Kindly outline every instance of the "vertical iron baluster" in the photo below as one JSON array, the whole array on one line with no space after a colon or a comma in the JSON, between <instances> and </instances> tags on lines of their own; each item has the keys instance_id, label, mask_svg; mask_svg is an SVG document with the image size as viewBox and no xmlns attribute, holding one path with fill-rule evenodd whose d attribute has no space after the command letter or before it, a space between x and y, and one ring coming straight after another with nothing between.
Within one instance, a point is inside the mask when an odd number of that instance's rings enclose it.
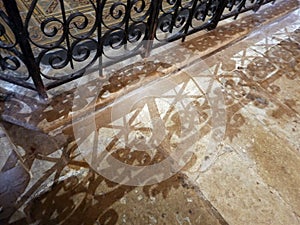
<instances>
[{"instance_id":1,"label":"vertical iron baluster","mask_svg":"<svg viewBox=\"0 0 300 225\"><path fill-rule=\"evenodd\" d=\"M16 38L17 42L19 45L23 55L23 61L27 68L29 74L32 79L37 91L38 91L39 95L45 99L47 98L47 93L40 74L40 69L38 65L35 60L35 59L29 40L29 35L26 29L23 24L22 17L21 19L20 13L15 0L3 0L3 3L12 26L12 31L13 31Z\"/></svg>"},{"instance_id":2,"label":"vertical iron baluster","mask_svg":"<svg viewBox=\"0 0 300 225\"><path fill-rule=\"evenodd\" d=\"M211 1L208 1L208 3L206 2L204 15L202 19L203 23L206 19L206 18L208 15L211 4Z\"/></svg>"},{"instance_id":3,"label":"vertical iron baluster","mask_svg":"<svg viewBox=\"0 0 300 225\"><path fill-rule=\"evenodd\" d=\"M187 21L186 26L184 30L184 34L182 38L182 42L184 42L188 33L189 29L193 19L195 12L197 6L198 0L194 0L192 6L192 8L191 8L189 16Z\"/></svg>"},{"instance_id":4,"label":"vertical iron baluster","mask_svg":"<svg viewBox=\"0 0 300 225\"><path fill-rule=\"evenodd\" d=\"M172 33L173 31L173 29L176 24L176 19L178 15L179 6L181 5L181 0L176 0L174 12L172 18L170 31L168 32Z\"/></svg>"},{"instance_id":5,"label":"vertical iron baluster","mask_svg":"<svg viewBox=\"0 0 300 225\"><path fill-rule=\"evenodd\" d=\"M102 57L103 52L103 48L102 33L102 19L103 9L106 2L106 0L97 0L97 7L96 18L98 25L97 30L98 42L97 46L98 62L98 68L100 77L103 76L103 55Z\"/></svg>"},{"instance_id":6,"label":"vertical iron baluster","mask_svg":"<svg viewBox=\"0 0 300 225\"><path fill-rule=\"evenodd\" d=\"M131 9L131 0L127 0L127 5L125 11L125 19L124 17L125 23L125 43L124 41L125 48L126 50L127 39L128 41L129 35L129 24Z\"/></svg>"},{"instance_id":7,"label":"vertical iron baluster","mask_svg":"<svg viewBox=\"0 0 300 225\"><path fill-rule=\"evenodd\" d=\"M225 9L228 3L228 0L220 0L217 6L217 8L215 14L214 13L213 18L208 28L206 29L210 30L215 29L220 21L220 20ZM214 0L210 0L209 2L210 6Z\"/></svg>"},{"instance_id":8,"label":"vertical iron baluster","mask_svg":"<svg viewBox=\"0 0 300 225\"><path fill-rule=\"evenodd\" d=\"M1 54L1 51L0 53L0 68L3 70L5 70L5 63L3 58Z\"/></svg>"},{"instance_id":9,"label":"vertical iron baluster","mask_svg":"<svg viewBox=\"0 0 300 225\"><path fill-rule=\"evenodd\" d=\"M260 7L264 4L264 1L262 0L257 0L256 7L255 6L254 11L258 11Z\"/></svg>"},{"instance_id":10,"label":"vertical iron baluster","mask_svg":"<svg viewBox=\"0 0 300 225\"><path fill-rule=\"evenodd\" d=\"M60 2L61 9L62 13L63 25L63 29L64 35L66 39L67 49L67 56L70 63L71 68L74 69L74 66L72 57L71 46L69 32L69 26L68 21L66 17L66 12L64 4L64 0L59 0Z\"/></svg>"},{"instance_id":11,"label":"vertical iron baluster","mask_svg":"<svg viewBox=\"0 0 300 225\"><path fill-rule=\"evenodd\" d=\"M151 0L151 5L150 14L148 20L148 29L146 30L145 39L146 41L144 54L143 52L142 57L145 57L143 58L149 57L151 50L152 50L153 42L155 38L156 30L157 30L159 14L161 5L163 0Z\"/></svg>"},{"instance_id":12,"label":"vertical iron baluster","mask_svg":"<svg viewBox=\"0 0 300 225\"><path fill-rule=\"evenodd\" d=\"M247 0L243 0L238 7L237 11L239 12L235 15L234 19L237 19L238 15L239 15L241 10L242 10L243 7L245 7L246 1Z\"/></svg>"},{"instance_id":13,"label":"vertical iron baluster","mask_svg":"<svg viewBox=\"0 0 300 225\"><path fill-rule=\"evenodd\" d=\"M229 5L228 10L231 12L233 8L236 3L236 0L231 0L231 4Z\"/></svg>"}]
</instances>

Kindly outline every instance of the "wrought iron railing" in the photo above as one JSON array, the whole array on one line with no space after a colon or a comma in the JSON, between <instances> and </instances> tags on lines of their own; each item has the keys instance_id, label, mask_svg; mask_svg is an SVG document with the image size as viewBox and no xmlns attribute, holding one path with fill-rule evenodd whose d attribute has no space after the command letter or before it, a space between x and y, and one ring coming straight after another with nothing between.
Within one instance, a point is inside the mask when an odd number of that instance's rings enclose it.
<instances>
[{"instance_id":1,"label":"wrought iron railing","mask_svg":"<svg viewBox=\"0 0 300 225\"><path fill-rule=\"evenodd\" d=\"M165 43L180 39L185 40L186 36L204 29L214 29L220 21L229 17L236 17L242 12L252 10L258 10L260 6L276 0L81 0L77 8L72 6L75 0L58 0L54 1L32 0L0 0L0 79L37 91L41 96L46 97L45 91L83 76L89 68L98 61L101 68L139 54L145 57L149 55L153 49ZM45 10L45 2L56 2L56 5L51 5Z\"/></svg>"}]
</instances>

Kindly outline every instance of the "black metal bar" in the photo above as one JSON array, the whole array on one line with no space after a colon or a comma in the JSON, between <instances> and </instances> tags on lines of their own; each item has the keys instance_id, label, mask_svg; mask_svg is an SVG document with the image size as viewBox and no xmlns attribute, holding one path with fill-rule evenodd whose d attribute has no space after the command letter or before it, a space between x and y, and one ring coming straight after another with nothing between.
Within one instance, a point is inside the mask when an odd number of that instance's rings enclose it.
<instances>
[{"instance_id":1,"label":"black metal bar","mask_svg":"<svg viewBox=\"0 0 300 225\"><path fill-rule=\"evenodd\" d=\"M174 12L172 16L172 19L170 27L170 33L174 32L173 31L174 26L176 25L176 21L178 14L179 7L181 4L181 0L177 0L175 3L174 10Z\"/></svg>"},{"instance_id":2,"label":"black metal bar","mask_svg":"<svg viewBox=\"0 0 300 225\"><path fill-rule=\"evenodd\" d=\"M188 33L190 26L191 22L192 22L195 11L197 6L198 0L194 0L192 5L192 9L191 7L190 12L187 22L184 32L184 36L182 38L182 42L184 42Z\"/></svg>"},{"instance_id":3,"label":"black metal bar","mask_svg":"<svg viewBox=\"0 0 300 225\"><path fill-rule=\"evenodd\" d=\"M220 19L228 3L228 0L222 0L220 1L219 2L219 3L215 13L213 19L209 25L208 30L210 30L215 29L220 21ZM211 0L210 3L211 5Z\"/></svg>"},{"instance_id":4,"label":"black metal bar","mask_svg":"<svg viewBox=\"0 0 300 225\"><path fill-rule=\"evenodd\" d=\"M161 3L162 5L162 0L152 0L151 2L151 6L150 15L148 21L148 28L146 32L145 41L146 39L145 51L142 55L142 57L149 57L151 51L153 46L153 42L155 38L157 28L158 24L158 20L160 9Z\"/></svg>"},{"instance_id":5,"label":"black metal bar","mask_svg":"<svg viewBox=\"0 0 300 225\"><path fill-rule=\"evenodd\" d=\"M103 50L102 33L102 17L104 5L106 4L106 0L100 1L102 0L98 0L96 1L97 7L96 15L97 31L97 49L98 61L98 65L99 77L102 77L103 75L103 61L102 54Z\"/></svg>"},{"instance_id":6,"label":"black metal bar","mask_svg":"<svg viewBox=\"0 0 300 225\"><path fill-rule=\"evenodd\" d=\"M242 1L239 6L237 10L237 13L234 17L234 19L237 19L238 15L240 14L242 9L245 8L246 0L242 0Z\"/></svg>"},{"instance_id":7,"label":"black metal bar","mask_svg":"<svg viewBox=\"0 0 300 225\"><path fill-rule=\"evenodd\" d=\"M67 20L66 16L66 12L64 4L64 0L59 0L60 2L60 6L62 14L63 24L64 36L65 34L66 39L67 49L67 53L71 68L74 69L74 65L72 57L71 47L70 40L69 29Z\"/></svg>"},{"instance_id":8,"label":"black metal bar","mask_svg":"<svg viewBox=\"0 0 300 225\"><path fill-rule=\"evenodd\" d=\"M35 58L28 39L28 34L24 26L21 18L20 13L15 0L3 0L3 3L7 13L9 19L13 27L12 31L13 31L17 41L24 56L24 63L26 66L28 70L28 72L33 81L36 88L41 97L46 98L47 98L47 94L40 74L40 69L35 60Z\"/></svg>"}]
</instances>

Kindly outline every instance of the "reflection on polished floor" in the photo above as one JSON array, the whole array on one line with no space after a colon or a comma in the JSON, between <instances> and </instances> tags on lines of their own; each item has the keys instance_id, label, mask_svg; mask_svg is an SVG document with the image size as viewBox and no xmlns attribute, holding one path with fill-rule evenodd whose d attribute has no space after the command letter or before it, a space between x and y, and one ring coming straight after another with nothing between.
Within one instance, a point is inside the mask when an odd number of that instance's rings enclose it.
<instances>
[{"instance_id":1,"label":"reflection on polished floor","mask_svg":"<svg viewBox=\"0 0 300 225\"><path fill-rule=\"evenodd\" d=\"M48 105L33 105L30 97L1 96L2 119L16 123L14 124L3 121L0 130L0 224L169 224L237 224L300 224L300 75L300 12L297 1L289 0L280 2L253 15L247 15L235 21L224 23L214 31L196 34L183 44L174 44L146 60L114 70L113 75L104 83L99 79L85 81L75 89L55 96Z\"/></svg>"}]
</instances>

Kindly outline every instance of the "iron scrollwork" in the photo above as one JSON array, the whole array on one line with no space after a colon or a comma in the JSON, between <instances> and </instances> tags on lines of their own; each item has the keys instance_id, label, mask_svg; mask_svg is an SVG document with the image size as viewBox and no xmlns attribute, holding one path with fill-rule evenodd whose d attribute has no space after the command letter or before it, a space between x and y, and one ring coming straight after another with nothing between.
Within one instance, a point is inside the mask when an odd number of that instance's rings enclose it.
<instances>
[{"instance_id":1,"label":"iron scrollwork","mask_svg":"<svg viewBox=\"0 0 300 225\"><path fill-rule=\"evenodd\" d=\"M234 17L243 11L256 9L263 4L275 1L273 0L230 0L226 1L216 0L119 0L115 1L109 0L86 0L79 3L62 0L56 1L56 5L52 6L53 10L48 10L43 14L41 10L39 16L35 12L41 9L41 0L33 0L25 3L28 10L20 25L25 29L24 38L28 43L21 48L15 35L15 24L12 24L5 10L0 9L0 78L7 80L7 76L22 78L24 82L13 82L36 90L36 85L42 85L37 76L41 78L46 88L49 89L70 81L85 74L87 69L91 67L98 59L102 64L102 68L137 54L142 54L165 43L185 37L190 34L200 30L214 28L220 20L229 17ZM35 82L29 81L33 75L28 70L28 63L24 54L27 47L34 54L30 62L37 66L35 70ZM155 43L145 47L147 39ZM0 0L5 2L9 4L7 0ZM10 1L16 3L15 0Z\"/></svg>"},{"instance_id":2,"label":"iron scrollwork","mask_svg":"<svg viewBox=\"0 0 300 225\"><path fill-rule=\"evenodd\" d=\"M0 9L0 68L3 72L0 78L11 83L22 85L28 88L33 88L32 84L26 85L26 81L30 80L30 76L27 68L24 63L24 56L18 45L19 44L13 30L14 26L11 22L7 15L4 11Z\"/></svg>"}]
</instances>

